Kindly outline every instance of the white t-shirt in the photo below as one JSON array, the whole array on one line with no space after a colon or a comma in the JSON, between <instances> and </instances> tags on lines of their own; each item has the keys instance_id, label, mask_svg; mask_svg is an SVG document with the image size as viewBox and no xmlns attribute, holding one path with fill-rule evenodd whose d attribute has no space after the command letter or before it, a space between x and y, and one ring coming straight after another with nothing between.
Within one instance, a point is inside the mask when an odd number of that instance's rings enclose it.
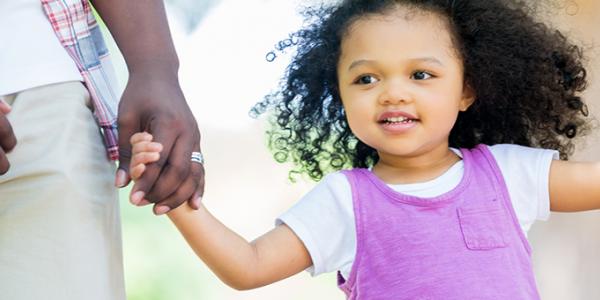
<instances>
[{"instance_id":1,"label":"white t-shirt","mask_svg":"<svg viewBox=\"0 0 600 300\"><path fill-rule=\"evenodd\" d=\"M277 219L276 224L284 223L291 228L304 244L311 256L313 265L307 270L314 276L339 270L347 279L353 264L356 250L356 234L351 189L347 178L340 171L327 176L297 203ZM497 162L505 180L511 201L522 230L526 234L535 220L547 220L550 214L549 195L549 173L551 161L559 158L559 153L553 150L539 149L507 144L500 144L489 148ZM396 185L389 185L392 189L405 194L421 197L436 197L451 190L458 185L464 172L464 164L462 159L440 176L430 181L420 183ZM453 149L459 155L459 150Z\"/></svg>"},{"instance_id":2,"label":"white t-shirt","mask_svg":"<svg viewBox=\"0 0 600 300\"><path fill-rule=\"evenodd\" d=\"M51 24L43 11L41 0L0 0L0 97L28 89L49 84L70 81L83 81L75 63L61 44L53 30Z\"/></svg>"}]
</instances>

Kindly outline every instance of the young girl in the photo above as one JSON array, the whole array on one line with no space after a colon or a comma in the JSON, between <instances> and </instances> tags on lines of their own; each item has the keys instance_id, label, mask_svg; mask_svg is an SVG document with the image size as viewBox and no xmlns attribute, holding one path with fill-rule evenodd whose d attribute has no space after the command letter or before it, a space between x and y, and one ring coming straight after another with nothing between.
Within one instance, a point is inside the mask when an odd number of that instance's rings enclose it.
<instances>
[{"instance_id":1,"label":"young girl","mask_svg":"<svg viewBox=\"0 0 600 300\"><path fill-rule=\"evenodd\" d=\"M298 47L281 89L255 108L257 113L273 106L277 120L268 135L277 161L292 161L298 166L293 172L307 174L317 181L330 172L318 185L278 219L276 228L249 243L216 220L201 204L197 211L183 205L168 214L196 253L224 282L237 289L251 289L278 281L306 269L314 275L338 270L340 287L350 299L540 299L534 280L526 232L535 220L547 218L550 211L582 211L600 208L600 164L565 162L573 148L572 138L585 132L587 109L578 96L586 84L580 49L568 42L562 34L533 19L534 10L519 1L497 0L425 0L348 0L334 6L308 12L314 21L284 44ZM157 160L161 147L145 132L133 136L132 178L140 178L146 165Z\"/></svg>"}]
</instances>

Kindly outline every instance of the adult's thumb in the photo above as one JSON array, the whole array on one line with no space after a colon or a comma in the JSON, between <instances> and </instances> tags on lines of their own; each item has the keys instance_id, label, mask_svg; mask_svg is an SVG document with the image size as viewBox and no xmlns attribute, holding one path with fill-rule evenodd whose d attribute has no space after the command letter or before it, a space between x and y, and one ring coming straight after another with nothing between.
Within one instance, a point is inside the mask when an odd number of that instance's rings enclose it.
<instances>
[{"instance_id":1,"label":"adult's thumb","mask_svg":"<svg viewBox=\"0 0 600 300\"><path fill-rule=\"evenodd\" d=\"M2 97L0 97L0 113L7 114L11 111L11 106L7 103L6 103Z\"/></svg>"},{"instance_id":2,"label":"adult's thumb","mask_svg":"<svg viewBox=\"0 0 600 300\"><path fill-rule=\"evenodd\" d=\"M131 147L127 144L121 144L119 147L119 163L117 171L115 177L115 187L121 188L127 186L131 180L129 173L129 167L131 156Z\"/></svg>"}]
</instances>

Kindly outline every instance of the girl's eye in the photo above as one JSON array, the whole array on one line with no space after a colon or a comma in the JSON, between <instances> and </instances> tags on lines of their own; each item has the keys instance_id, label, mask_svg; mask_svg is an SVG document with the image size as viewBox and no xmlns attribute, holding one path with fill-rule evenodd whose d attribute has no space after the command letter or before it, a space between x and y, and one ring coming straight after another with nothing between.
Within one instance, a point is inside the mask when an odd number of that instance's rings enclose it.
<instances>
[{"instance_id":1,"label":"girl's eye","mask_svg":"<svg viewBox=\"0 0 600 300\"><path fill-rule=\"evenodd\" d=\"M432 75L424 71L418 71L412 74L411 79L420 80L425 80L430 78L433 77Z\"/></svg>"},{"instance_id":2,"label":"girl's eye","mask_svg":"<svg viewBox=\"0 0 600 300\"><path fill-rule=\"evenodd\" d=\"M371 75L363 75L356 79L354 83L357 84L366 85L375 83L379 80L378 79Z\"/></svg>"}]
</instances>

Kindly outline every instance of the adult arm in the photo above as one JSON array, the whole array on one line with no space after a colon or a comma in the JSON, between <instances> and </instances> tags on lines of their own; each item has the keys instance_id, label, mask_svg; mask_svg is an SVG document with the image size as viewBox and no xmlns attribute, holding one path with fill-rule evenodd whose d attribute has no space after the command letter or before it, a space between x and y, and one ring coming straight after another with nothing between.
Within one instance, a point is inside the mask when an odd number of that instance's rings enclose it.
<instances>
[{"instance_id":1,"label":"adult arm","mask_svg":"<svg viewBox=\"0 0 600 300\"><path fill-rule=\"evenodd\" d=\"M190 156L192 151L199 151L200 135L196 122L187 104L180 87L178 79L179 62L171 37L162 0L93 0L92 3L108 27L124 57L129 71L129 79L120 103L118 120L119 130L119 166L116 178L116 185L123 188L130 180L128 167L131 156L130 136L135 132L146 131L152 133L156 141L165 146L160 160L148 166L146 171L134 188L142 196L133 199L136 205L143 198L155 204L154 213L161 213L174 208L189 200L192 206L196 205L194 200L203 194L203 172L191 172Z\"/></svg>"}]
</instances>

